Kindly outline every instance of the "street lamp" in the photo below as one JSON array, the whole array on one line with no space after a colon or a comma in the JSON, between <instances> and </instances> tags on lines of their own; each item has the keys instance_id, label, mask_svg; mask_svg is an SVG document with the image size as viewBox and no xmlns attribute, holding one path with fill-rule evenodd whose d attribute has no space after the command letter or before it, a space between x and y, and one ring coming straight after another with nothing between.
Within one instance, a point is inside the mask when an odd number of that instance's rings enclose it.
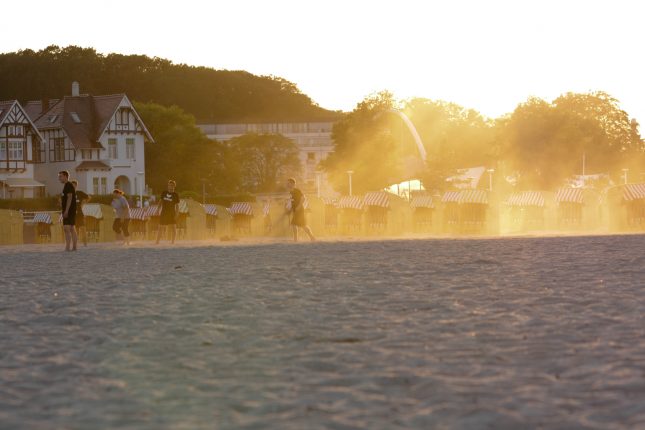
<instances>
[{"instance_id":1,"label":"street lamp","mask_svg":"<svg viewBox=\"0 0 645 430\"><path fill-rule=\"evenodd\" d=\"M490 168L486 170L489 174L489 191L492 191L492 176L496 169Z\"/></svg>"},{"instance_id":2,"label":"street lamp","mask_svg":"<svg viewBox=\"0 0 645 430\"><path fill-rule=\"evenodd\" d=\"M316 174L317 195L318 198L322 197L321 196L321 179L322 173L320 170L316 170L315 174Z\"/></svg>"},{"instance_id":3,"label":"street lamp","mask_svg":"<svg viewBox=\"0 0 645 430\"><path fill-rule=\"evenodd\" d=\"M139 176L139 195L140 199L139 202L140 206L139 207L143 208L143 178L144 172L142 171L138 172L137 171L138 178Z\"/></svg>"},{"instance_id":4,"label":"street lamp","mask_svg":"<svg viewBox=\"0 0 645 430\"><path fill-rule=\"evenodd\" d=\"M352 174L355 172L352 170L348 170L346 173L348 174L349 186L349 196L352 196Z\"/></svg>"},{"instance_id":5,"label":"street lamp","mask_svg":"<svg viewBox=\"0 0 645 430\"><path fill-rule=\"evenodd\" d=\"M623 168L622 171L623 171L624 183L625 184L627 184L628 178L628 174L627 176L629 169L627 168Z\"/></svg>"}]
</instances>

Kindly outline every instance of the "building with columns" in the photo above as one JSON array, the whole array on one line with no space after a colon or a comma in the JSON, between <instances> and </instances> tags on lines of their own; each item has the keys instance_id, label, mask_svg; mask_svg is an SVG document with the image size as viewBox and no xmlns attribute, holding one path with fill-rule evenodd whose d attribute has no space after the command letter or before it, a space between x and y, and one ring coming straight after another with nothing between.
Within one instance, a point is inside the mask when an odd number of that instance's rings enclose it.
<instances>
[{"instance_id":1,"label":"building with columns","mask_svg":"<svg viewBox=\"0 0 645 430\"><path fill-rule=\"evenodd\" d=\"M113 188L122 189L126 194L137 195L145 189L145 171L144 144L154 141L126 94L94 96L80 93L79 86L75 81L72 86L72 94L61 99L28 102L25 106L26 111L37 128L42 138L38 145L34 145L34 178L45 185L47 194L52 195L59 193L60 185L57 180L57 171L66 170L70 172L71 177L78 180L80 189L95 195L112 193Z\"/></svg>"}]
</instances>

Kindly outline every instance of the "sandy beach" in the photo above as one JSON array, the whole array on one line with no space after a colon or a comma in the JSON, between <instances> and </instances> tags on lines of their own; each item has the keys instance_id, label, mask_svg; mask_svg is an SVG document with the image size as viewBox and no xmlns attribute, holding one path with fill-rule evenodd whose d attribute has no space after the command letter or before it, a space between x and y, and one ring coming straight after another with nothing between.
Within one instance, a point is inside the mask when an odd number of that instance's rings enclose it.
<instances>
[{"instance_id":1,"label":"sandy beach","mask_svg":"<svg viewBox=\"0 0 645 430\"><path fill-rule=\"evenodd\" d=\"M617 236L448 240L396 240L355 242L186 244L175 247L92 245L75 253L56 252L61 246L47 245L0 248L2 271L0 294L0 429L400 429L406 428L433 429L645 429L645 235Z\"/></svg>"}]
</instances>

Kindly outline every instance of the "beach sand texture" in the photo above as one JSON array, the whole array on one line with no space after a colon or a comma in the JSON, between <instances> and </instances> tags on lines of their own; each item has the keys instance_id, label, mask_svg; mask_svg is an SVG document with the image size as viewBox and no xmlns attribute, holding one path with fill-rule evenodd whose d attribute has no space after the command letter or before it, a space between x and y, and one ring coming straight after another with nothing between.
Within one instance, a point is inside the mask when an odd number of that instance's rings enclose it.
<instances>
[{"instance_id":1,"label":"beach sand texture","mask_svg":"<svg viewBox=\"0 0 645 430\"><path fill-rule=\"evenodd\" d=\"M171 247L91 247L72 254L57 253L55 246L0 249L2 272L0 295L0 427L4 429L264 429L442 429L624 429L645 427L645 235L628 236L454 240L395 240L387 241L245 244Z\"/></svg>"}]
</instances>

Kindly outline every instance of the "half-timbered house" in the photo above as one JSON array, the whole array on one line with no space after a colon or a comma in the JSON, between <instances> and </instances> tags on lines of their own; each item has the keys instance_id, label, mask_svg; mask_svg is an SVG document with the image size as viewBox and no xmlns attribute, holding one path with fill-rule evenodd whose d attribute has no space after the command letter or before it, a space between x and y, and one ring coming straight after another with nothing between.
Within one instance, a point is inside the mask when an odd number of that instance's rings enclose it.
<instances>
[{"instance_id":1,"label":"half-timbered house","mask_svg":"<svg viewBox=\"0 0 645 430\"><path fill-rule=\"evenodd\" d=\"M0 183L1 187L0 198L29 198L38 197L44 194L44 184L34 180L34 163L38 163L41 155L42 137L24 108L16 100L0 102Z\"/></svg>"},{"instance_id":2,"label":"half-timbered house","mask_svg":"<svg viewBox=\"0 0 645 430\"><path fill-rule=\"evenodd\" d=\"M26 107L27 112L36 117L34 121L44 140L44 149L41 163L36 165L35 175L36 179L46 184L48 194L57 194L60 187L57 181L57 171L68 170L72 176L78 180L80 189L94 195L111 193L113 188L118 188L131 195L138 195L145 188L145 173L144 146L146 142L153 142L153 139L127 96L123 94L96 96L79 93L78 84L74 82L71 95L58 100L29 102Z\"/></svg>"}]
</instances>

